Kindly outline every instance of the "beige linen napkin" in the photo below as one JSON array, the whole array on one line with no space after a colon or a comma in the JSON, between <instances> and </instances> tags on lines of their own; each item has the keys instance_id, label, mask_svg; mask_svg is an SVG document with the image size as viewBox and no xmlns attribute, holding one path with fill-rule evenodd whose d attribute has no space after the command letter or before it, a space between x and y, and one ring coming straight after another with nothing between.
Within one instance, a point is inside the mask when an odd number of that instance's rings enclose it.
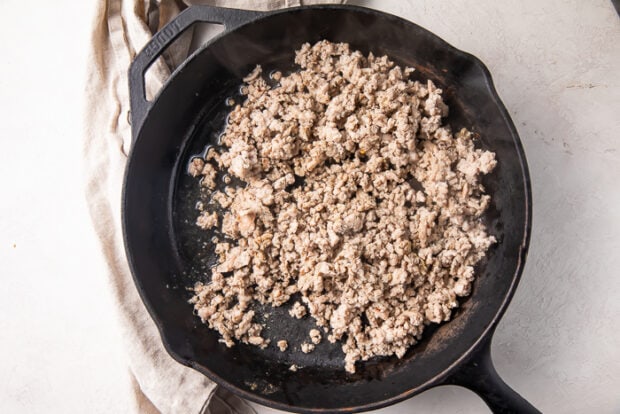
<instances>
[{"instance_id":1,"label":"beige linen napkin","mask_svg":"<svg viewBox=\"0 0 620 414\"><path fill-rule=\"evenodd\" d=\"M135 399L134 413L236 413L253 411L249 405L223 390L219 390L212 399L216 385L201 374L174 361L163 348L158 331L140 299L132 280L126 260L121 231L120 210L123 173L131 139L127 70L134 56L148 41L154 32L162 27L191 2L176 0L98 0L94 18L87 80L84 119L84 175L86 179L86 195L94 229L99 239L102 253L107 264L110 284L118 311L118 317L127 354ZM147 95L153 96L164 83L172 69L186 57L190 47L215 33L214 28L203 29L199 32L185 34L149 72L147 79ZM213 0L193 3L199 3L237 8L264 10L322 2L317 1L269 0Z\"/></svg>"}]
</instances>

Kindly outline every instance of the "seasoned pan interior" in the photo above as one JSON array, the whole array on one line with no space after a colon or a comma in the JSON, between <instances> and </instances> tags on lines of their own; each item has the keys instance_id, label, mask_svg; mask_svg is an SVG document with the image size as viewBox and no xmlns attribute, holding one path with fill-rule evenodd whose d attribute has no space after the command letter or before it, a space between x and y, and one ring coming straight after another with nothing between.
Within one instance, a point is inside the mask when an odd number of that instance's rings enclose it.
<instances>
[{"instance_id":1,"label":"seasoned pan interior","mask_svg":"<svg viewBox=\"0 0 620 414\"><path fill-rule=\"evenodd\" d=\"M171 79L159 96L134 142L127 170L124 198L124 228L129 261L140 293L159 328L168 351L178 360L199 370L217 381L258 402L289 410L335 409L348 407L371 408L397 401L422 390L445 375L499 317L521 269L525 243L529 229L527 172L517 133L494 90L487 70L478 60L451 47L430 33L401 19L364 9L340 7L319 7L294 10L275 14L246 25L216 40L193 56ZM310 355L297 351L280 353L274 343L265 349L240 344L230 349L218 342L219 335L202 324L187 302L192 295L186 288L198 280L208 280L209 267L216 262L208 243L211 235L195 228L198 181L186 175L186 165L192 154L200 154L209 145L214 145L224 128L229 107L225 102L230 96L240 103L239 87L242 79L256 64L262 64L265 74L274 69L291 70L295 50L304 42L315 42L322 39L347 43L364 53L386 54L398 64L416 68L413 78L431 79L443 89L445 100L450 108L448 123L455 129L466 127L479 134L479 146L496 152L498 166L483 182L492 198L492 205L484 217L490 232L499 240L478 267L472 295L464 301L452 321L437 327L428 327L423 341L409 350L404 359L382 358L359 364L355 374L346 374L343 368L343 354L339 347L324 341ZM288 305L277 309L268 309L267 336L273 339L286 337L294 348L303 342L312 323L311 317L298 321L287 316ZM296 372L288 370L291 363L303 367Z\"/></svg>"}]
</instances>

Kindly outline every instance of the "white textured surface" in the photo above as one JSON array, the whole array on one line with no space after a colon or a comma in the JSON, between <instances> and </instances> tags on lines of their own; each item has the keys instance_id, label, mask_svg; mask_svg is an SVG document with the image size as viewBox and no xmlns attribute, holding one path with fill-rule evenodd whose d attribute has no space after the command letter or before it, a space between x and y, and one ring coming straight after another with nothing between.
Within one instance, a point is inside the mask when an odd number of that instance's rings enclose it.
<instances>
[{"instance_id":1,"label":"white textured surface","mask_svg":"<svg viewBox=\"0 0 620 414\"><path fill-rule=\"evenodd\" d=\"M620 413L620 330L620 183L620 21L608 0L572 1L400 1L357 2L407 18L436 33L454 46L478 56L490 68L497 88L521 135L529 162L534 192L534 226L529 258L519 289L497 332L493 348L497 369L506 381L546 413ZM3 191L0 213L0 413L127 412L131 404L124 364L101 262L89 230L79 174L80 154L80 100L91 8L87 2L57 1L29 5L12 0L0 2L0 40L0 185ZM379 412L472 413L485 412L484 404L473 393L456 387L441 387ZM262 413L274 412L260 407Z\"/></svg>"},{"instance_id":2,"label":"white textured surface","mask_svg":"<svg viewBox=\"0 0 620 414\"><path fill-rule=\"evenodd\" d=\"M0 159L0 352L0 413L38 413L125 412L129 406L130 389L102 263L89 224L80 174L81 150L81 103L92 3L67 0L29 4L14 0L0 2Z\"/></svg>"}]
</instances>

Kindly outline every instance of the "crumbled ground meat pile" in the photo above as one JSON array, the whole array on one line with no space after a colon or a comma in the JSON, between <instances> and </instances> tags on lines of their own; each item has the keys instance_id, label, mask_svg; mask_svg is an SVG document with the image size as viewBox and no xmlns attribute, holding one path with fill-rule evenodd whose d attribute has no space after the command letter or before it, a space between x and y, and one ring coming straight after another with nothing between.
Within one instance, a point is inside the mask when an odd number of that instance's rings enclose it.
<instances>
[{"instance_id":1,"label":"crumbled ground meat pile","mask_svg":"<svg viewBox=\"0 0 620 414\"><path fill-rule=\"evenodd\" d=\"M204 159L191 160L190 174L201 177L213 207L205 206L196 223L206 229L218 226L221 235L214 240L219 263L212 271L210 282L196 284L192 301L201 320L221 333L224 342L231 347L235 339L262 347L269 346L269 340L261 336L263 327L254 321L253 303L291 306L290 317L312 317L330 342L341 341L347 371L355 372L355 362L377 356L402 355L421 338L425 325L449 320L460 296L469 295L476 265L494 241L479 219L490 201L478 179L492 170L496 163L494 153L474 148L473 135L465 129L455 134L441 121L449 112L436 85L408 80L411 68L402 69L385 57L365 56L346 45L322 41L312 46L306 43L297 52L295 61L302 69L287 76L275 73L280 85L269 87L258 66L245 80L247 99L233 110L221 141L223 149L219 153L212 148ZM238 177L246 186L227 186L223 191L215 190L215 170ZM314 328L296 351L312 352L324 336ZM286 338L278 338L277 346L284 351L287 347ZM300 294L300 302L291 303L293 294ZM221 218L213 214L219 207Z\"/></svg>"}]
</instances>

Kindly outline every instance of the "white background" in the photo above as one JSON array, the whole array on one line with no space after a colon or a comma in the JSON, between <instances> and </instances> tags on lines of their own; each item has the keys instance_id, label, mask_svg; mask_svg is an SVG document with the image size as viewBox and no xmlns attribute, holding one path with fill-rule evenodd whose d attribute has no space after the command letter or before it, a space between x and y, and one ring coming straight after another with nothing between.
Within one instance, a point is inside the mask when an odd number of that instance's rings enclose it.
<instances>
[{"instance_id":1,"label":"white background","mask_svg":"<svg viewBox=\"0 0 620 414\"><path fill-rule=\"evenodd\" d=\"M529 258L519 289L497 332L492 350L497 368L506 381L546 413L620 413L620 329L620 46L620 21L609 0L486 1L361 1L357 2L407 18L436 33L454 46L478 56L490 68L497 88L521 135L531 170L534 200L534 226ZM81 171L81 110L92 1L27 1L3 0L0 4L0 378L0 413L124 413L131 407L125 359L119 339L103 265L84 204ZM380 412L467 413L488 412L481 400L467 390L443 386Z\"/></svg>"}]
</instances>

